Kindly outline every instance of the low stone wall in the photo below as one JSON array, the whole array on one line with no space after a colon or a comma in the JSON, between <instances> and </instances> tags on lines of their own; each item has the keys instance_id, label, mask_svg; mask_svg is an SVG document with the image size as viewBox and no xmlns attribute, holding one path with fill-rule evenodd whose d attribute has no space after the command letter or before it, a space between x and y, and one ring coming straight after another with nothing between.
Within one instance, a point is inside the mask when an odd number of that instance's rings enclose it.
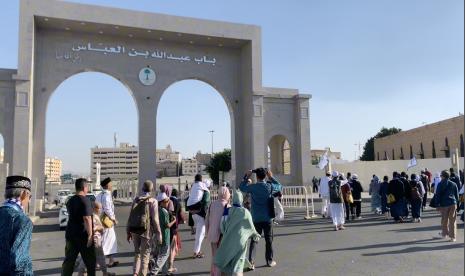
<instances>
[{"instance_id":1,"label":"low stone wall","mask_svg":"<svg viewBox=\"0 0 465 276\"><path fill-rule=\"evenodd\" d=\"M452 163L451 158L437 158L435 159L417 159L417 166L411 168L407 170L407 166L410 160L397 160L375 161L357 161L341 164L332 165L332 170L336 170L343 173L349 172L356 173L359 177L364 189L368 190L369 185L373 174L377 175L381 180L384 175L387 175L391 180L393 171L401 172L405 170L409 175L413 173L419 174L422 169L426 168L434 175L436 172L453 167L456 168ZM464 158L462 157L459 162L462 171L464 167ZM319 170L319 175L323 175L324 171Z\"/></svg>"}]
</instances>

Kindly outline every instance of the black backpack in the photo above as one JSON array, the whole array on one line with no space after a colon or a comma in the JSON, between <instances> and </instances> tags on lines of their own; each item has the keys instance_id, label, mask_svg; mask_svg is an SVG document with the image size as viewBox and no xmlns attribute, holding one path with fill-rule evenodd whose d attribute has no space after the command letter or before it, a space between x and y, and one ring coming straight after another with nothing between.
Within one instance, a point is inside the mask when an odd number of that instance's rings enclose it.
<instances>
[{"instance_id":1,"label":"black backpack","mask_svg":"<svg viewBox=\"0 0 465 276\"><path fill-rule=\"evenodd\" d=\"M420 189L419 185L421 185L418 182L414 181L411 185L411 199L414 200L418 200L422 199L420 192L421 187Z\"/></svg>"}]
</instances>

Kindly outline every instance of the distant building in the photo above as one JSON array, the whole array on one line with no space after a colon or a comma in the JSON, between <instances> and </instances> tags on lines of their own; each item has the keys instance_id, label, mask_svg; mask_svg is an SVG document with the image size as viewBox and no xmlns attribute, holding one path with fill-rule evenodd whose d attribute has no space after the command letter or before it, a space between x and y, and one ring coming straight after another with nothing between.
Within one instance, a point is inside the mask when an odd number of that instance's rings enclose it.
<instances>
[{"instance_id":1,"label":"distant building","mask_svg":"<svg viewBox=\"0 0 465 276\"><path fill-rule=\"evenodd\" d=\"M464 157L464 115L455 117L409 130L381 138L375 139L374 146L375 160L386 160L409 159L415 156L417 159L444 158L450 157L454 150L458 149L461 157Z\"/></svg>"},{"instance_id":2,"label":"distant building","mask_svg":"<svg viewBox=\"0 0 465 276\"><path fill-rule=\"evenodd\" d=\"M212 157L213 156L209 153L201 153L201 151L198 151L196 154L195 158L199 164L204 165L206 166L210 164Z\"/></svg>"},{"instance_id":3,"label":"distant building","mask_svg":"<svg viewBox=\"0 0 465 276\"><path fill-rule=\"evenodd\" d=\"M164 161L157 162L156 165L157 177L166 177L179 176L179 168L181 163L170 160L162 160Z\"/></svg>"},{"instance_id":4,"label":"distant building","mask_svg":"<svg viewBox=\"0 0 465 276\"><path fill-rule=\"evenodd\" d=\"M332 151L328 148L324 149L312 149L311 152L311 156L312 164L314 165L318 164L322 156L327 152L328 152L328 156L330 160L340 160L341 158L341 152L334 152Z\"/></svg>"},{"instance_id":5,"label":"distant building","mask_svg":"<svg viewBox=\"0 0 465 276\"><path fill-rule=\"evenodd\" d=\"M194 175L198 173L199 171L199 164L196 159L192 158L193 159L182 159L182 174L185 175Z\"/></svg>"},{"instance_id":6,"label":"distant building","mask_svg":"<svg viewBox=\"0 0 465 276\"><path fill-rule=\"evenodd\" d=\"M181 162L182 157L180 153L176 151L173 151L170 145L167 145L165 149L156 149L156 161L158 162L162 162L167 160L175 162Z\"/></svg>"},{"instance_id":7,"label":"distant building","mask_svg":"<svg viewBox=\"0 0 465 276\"><path fill-rule=\"evenodd\" d=\"M60 178L61 178L61 183L64 184L74 184L76 179L80 178L80 176L78 175L74 175L70 173L65 173L67 174L63 174Z\"/></svg>"},{"instance_id":8,"label":"distant building","mask_svg":"<svg viewBox=\"0 0 465 276\"><path fill-rule=\"evenodd\" d=\"M62 165L62 161L59 159L55 157L56 158L47 157L45 160L44 175L45 173L47 183L61 184Z\"/></svg>"},{"instance_id":9,"label":"distant building","mask_svg":"<svg viewBox=\"0 0 465 276\"><path fill-rule=\"evenodd\" d=\"M128 143L120 143L119 148L103 148L97 147L91 148L91 178L95 181L97 171L96 164L100 163L101 168L100 171L101 179L109 177L115 180L137 179L139 167L138 162L138 147L131 145Z\"/></svg>"}]
</instances>

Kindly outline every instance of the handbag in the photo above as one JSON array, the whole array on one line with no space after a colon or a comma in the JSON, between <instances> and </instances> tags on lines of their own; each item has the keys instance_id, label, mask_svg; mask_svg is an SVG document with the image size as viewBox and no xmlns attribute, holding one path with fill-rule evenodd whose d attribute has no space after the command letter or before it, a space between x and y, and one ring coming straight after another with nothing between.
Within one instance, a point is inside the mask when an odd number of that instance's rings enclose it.
<instances>
[{"instance_id":1,"label":"handbag","mask_svg":"<svg viewBox=\"0 0 465 276\"><path fill-rule=\"evenodd\" d=\"M396 202L395 196L391 193L389 194L388 194L387 198L387 202L388 204L392 204Z\"/></svg>"},{"instance_id":2,"label":"handbag","mask_svg":"<svg viewBox=\"0 0 465 276\"><path fill-rule=\"evenodd\" d=\"M114 223L109 216L104 213L101 218L101 221L104 228L112 228L114 224Z\"/></svg>"},{"instance_id":3,"label":"handbag","mask_svg":"<svg viewBox=\"0 0 465 276\"><path fill-rule=\"evenodd\" d=\"M347 196L347 200L351 205L354 201L352 194L353 193L349 193Z\"/></svg>"},{"instance_id":4,"label":"handbag","mask_svg":"<svg viewBox=\"0 0 465 276\"><path fill-rule=\"evenodd\" d=\"M439 207L437 203L436 196L436 194L433 194L433 196L430 201L429 206L432 208L437 208Z\"/></svg>"},{"instance_id":5,"label":"handbag","mask_svg":"<svg viewBox=\"0 0 465 276\"><path fill-rule=\"evenodd\" d=\"M268 199L268 209L270 218L272 219L276 217L275 207L274 202L274 197L272 195L273 189L271 183L270 186L270 195Z\"/></svg>"}]
</instances>

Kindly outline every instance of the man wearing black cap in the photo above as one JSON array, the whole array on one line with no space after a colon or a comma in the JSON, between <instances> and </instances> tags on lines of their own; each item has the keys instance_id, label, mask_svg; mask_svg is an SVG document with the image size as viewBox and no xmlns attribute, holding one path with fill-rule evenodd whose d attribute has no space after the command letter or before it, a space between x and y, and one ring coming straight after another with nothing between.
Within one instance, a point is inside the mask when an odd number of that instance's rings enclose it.
<instances>
[{"instance_id":1,"label":"man wearing black cap","mask_svg":"<svg viewBox=\"0 0 465 276\"><path fill-rule=\"evenodd\" d=\"M29 178L18 176L10 176L6 178L5 201L0 208L0 275L33 275L31 258L29 252L33 225L31 221L25 213L29 203L31 195L31 182Z\"/></svg>"}]
</instances>

